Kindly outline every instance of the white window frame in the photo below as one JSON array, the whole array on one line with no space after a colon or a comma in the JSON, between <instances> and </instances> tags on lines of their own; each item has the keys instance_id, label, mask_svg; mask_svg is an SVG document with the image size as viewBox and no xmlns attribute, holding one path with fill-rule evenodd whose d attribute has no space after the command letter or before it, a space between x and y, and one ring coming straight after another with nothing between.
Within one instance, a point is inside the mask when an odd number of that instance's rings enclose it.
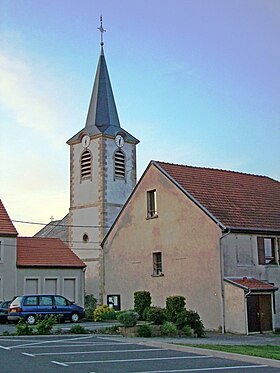
<instances>
[{"instance_id":1,"label":"white window frame","mask_svg":"<svg viewBox=\"0 0 280 373\"><path fill-rule=\"evenodd\" d=\"M152 189L152 190L147 191L147 219L158 217L157 206L157 196L156 189Z\"/></svg>"},{"instance_id":2,"label":"white window frame","mask_svg":"<svg viewBox=\"0 0 280 373\"><path fill-rule=\"evenodd\" d=\"M153 265L153 276L162 276L163 274L163 263L162 252L154 252L152 253ZM160 261L158 261L159 255L160 257Z\"/></svg>"}]
</instances>

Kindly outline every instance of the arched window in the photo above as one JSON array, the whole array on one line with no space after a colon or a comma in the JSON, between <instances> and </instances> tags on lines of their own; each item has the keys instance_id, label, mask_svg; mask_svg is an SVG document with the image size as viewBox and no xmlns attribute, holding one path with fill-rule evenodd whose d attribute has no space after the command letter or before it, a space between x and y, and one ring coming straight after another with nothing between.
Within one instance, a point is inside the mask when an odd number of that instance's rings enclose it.
<instances>
[{"instance_id":1,"label":"arched window","mask_svg":"<svg viewBox=\"0 0 280 373\"><path fill-rule=\"evenodd\" d=\"M124 179L125 177L125 155L122 150L117 150L114 155L114 172L115 178L119 178Z\"/></svg>"},{"instance_id":2,"label":"arched window","mask_svg":"<svg viewBox=\"0 0 280 373\"><path fill-rule=\"evenodd\" d=\"M91 152L88 150L86 150L82 153L80 162L81 166L81 180L90 179L92 175L92 159Z\"/></svg>"}]
</instances>

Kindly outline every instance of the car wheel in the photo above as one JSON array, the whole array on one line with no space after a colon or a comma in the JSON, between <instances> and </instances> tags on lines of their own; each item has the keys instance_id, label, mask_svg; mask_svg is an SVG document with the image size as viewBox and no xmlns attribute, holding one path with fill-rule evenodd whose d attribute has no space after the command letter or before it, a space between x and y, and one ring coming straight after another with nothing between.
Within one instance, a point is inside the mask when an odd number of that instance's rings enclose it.
<instances>
[{"instance_id":1,"label":"car wheel","mask_svg":"<svg viewBox=\"0 0 280 373\"><path fill-rule=\"evenodd\" d=\"M36 323L36 319L34 315L28 315L26 319L27 323L30 325L34 325Z\"/></svg>"},{"instance_id":2,"label":"car wheel","mask_svg":"<svg viewBox=\"0 0 280 373\"><path fill-rule=\"evenodd\" d=\"M73 323L77 323L79 320L79 315L77 313L73 313L71 316L71 320Z\"/></svg>"}]
</instances>

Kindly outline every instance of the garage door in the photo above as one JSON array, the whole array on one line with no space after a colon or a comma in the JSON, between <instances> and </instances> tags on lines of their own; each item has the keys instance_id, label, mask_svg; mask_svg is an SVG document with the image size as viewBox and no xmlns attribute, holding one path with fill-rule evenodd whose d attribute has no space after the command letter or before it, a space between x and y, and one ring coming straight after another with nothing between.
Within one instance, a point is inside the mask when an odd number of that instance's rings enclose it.
<instances>
[{"instance_id":1,"label":"garage door","mask_svg":"<svg viewBox=\"0 0 280 373\"><path fill-rule=\"evenodd\" d=\"M46 278L45 281L45 293L48 294L58 294L58 289L57 285L58 281L56 278Z\"/></svg>"},{"instance_id":2,"label":"garage door","mask_svg":"<svg viewBox=\"0 0 280 373\"><path fill-rule=\"evenodd\" d=\"M39 292L39 279L34 279L34 278L32 279L25 279L25 294L38 294Z\"/></svg>"},{"instance_id":3,"label":"garage door","mask_svg":"<svg viewBox=\"0 0 280 373\"><path fill-rule=\"evenodd\" d=\"M63 293L65 297L71 301L76 301L76 290L75 292L76 279L72 278L67 278L69 279L64 279L64 291Z\"/></svg>"}]
</instances>

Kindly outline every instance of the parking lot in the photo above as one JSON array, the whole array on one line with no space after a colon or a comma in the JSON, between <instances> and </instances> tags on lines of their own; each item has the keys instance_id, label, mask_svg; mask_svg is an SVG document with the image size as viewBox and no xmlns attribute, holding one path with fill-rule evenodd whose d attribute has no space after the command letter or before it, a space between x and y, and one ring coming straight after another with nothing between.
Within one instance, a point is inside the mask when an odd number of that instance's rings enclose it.
<instances>
[{"instance_id":1,"label":"parking lot","mask_svg":"<svg viewBox=\"0 0 280 373\"><path fill-rule=\"evenodd\" d=\"M204 372L261 372L279 372L279 368L273 368L263 364L256 364L218 358L211 355L200 355L182 351L177 351L171 348L149 346L132 340L128 341L120 337L98 336L94 335L58 336L8 337L0 337L0 373L7 373L19 371L23 373L39 372L46 373L60 372L73 373L85 372L90 373L147 373Z\"/></svg>"}]
</instances>

